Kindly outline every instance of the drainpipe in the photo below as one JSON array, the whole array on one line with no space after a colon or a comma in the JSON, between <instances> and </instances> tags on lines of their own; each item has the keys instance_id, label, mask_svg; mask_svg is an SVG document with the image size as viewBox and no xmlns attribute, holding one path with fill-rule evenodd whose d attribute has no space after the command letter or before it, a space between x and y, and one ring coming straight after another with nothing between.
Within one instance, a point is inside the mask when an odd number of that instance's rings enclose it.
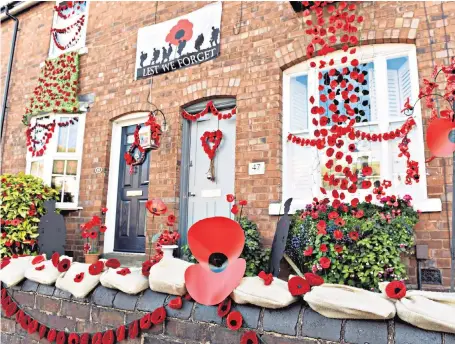
<instances>
[{"instance_id":1,"label":"drainpipe","mask_svg":"<svg viewBox=\"0 0 455 344\"><path fill-rule=\"evenodd\" d=\"M453 152L452 169L452 242L451 246L452 250L451 255L451 292L455 292L455 151ZM455 129L450 132L450 141L455 144ZM455 111L455 101L452 106L455 113ZM451 121L455 121L455 114L454 114Z\"/></svg>"},{"instance_id":2,"label":"drainpipe","mask_svg":"<svg viewBox=\"0 0 455 344\"><path fill-rule=\"evenodd\" d=\"M0 138L3 139L3 129L7 112L7 104L9 89L10 79L11 75L15 49L16 43L17 34L19 25L19 21L17 17L15 17L9 13L9 9L7 4L5 13L8 17L15 21L14 29L13 34L10 51L10 55L7 70L3 99L1 116L0 127Z\"/></svg>"}]
</instances>

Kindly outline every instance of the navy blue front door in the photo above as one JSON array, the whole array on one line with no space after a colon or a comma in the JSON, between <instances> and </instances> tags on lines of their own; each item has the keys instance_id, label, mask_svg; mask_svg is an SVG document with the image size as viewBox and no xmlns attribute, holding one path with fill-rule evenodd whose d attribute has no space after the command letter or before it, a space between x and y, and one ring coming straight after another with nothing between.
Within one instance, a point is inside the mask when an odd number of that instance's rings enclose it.
<instances>
[{"instance_id":1,"label":"navy blue front door","mask_svg":"<svg viewBox=\"0 0 455 344\"><path fill-rule=\"evenodd\" d=\"M117 199L117 209L114 251L145 253L145 241L146 211L145 204L148 198L150 151L147 155L147 157L143 164L133 167L133 173L130 173L130 166L128 166L123 158L124 154L129 148L134 140L134 133L136 126L122 127L121 150L119 172L119 183ZM137 148L132 155L138 158L135 154L140 154Z\"/></svg>"}]
</instances>

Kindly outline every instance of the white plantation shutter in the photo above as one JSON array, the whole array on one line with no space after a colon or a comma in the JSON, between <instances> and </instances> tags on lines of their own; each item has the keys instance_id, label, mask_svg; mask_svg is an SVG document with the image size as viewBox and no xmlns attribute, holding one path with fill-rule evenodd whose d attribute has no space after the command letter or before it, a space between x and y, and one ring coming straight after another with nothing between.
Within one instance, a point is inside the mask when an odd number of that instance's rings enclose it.
<instances>
[{"instance_id":1,"label":"white plantation shutter","mask_svg":"<svg viewBox=\"0 0 455 344\"><path fill-rule=\"evenodd\" d=\"M373 65L372 68L368 69L368 83L369 87L370 103L370 116L371 114L370 121L374 122L378 120L377 102L376 97L376 87L375 83L374 70Z\"/></svg>"},{"instance_id":2,"label":"white plantation shutter","mask_svg":"<svg viewBox=\"0 0 455 344\"><path fill-rule=\"evenodd\" d=\"M295 132L302 131L308 129L308 92L307 85L299 81L295 78L291 78L290 93L290 131Z\"/></svg>"},{"instance_id":3,"label":"white plantation shutter","mask_svg":"<svg viewBox=\"0 0 455 344\"><path fill-rule=\"evenodd\" d=\"M396 117L400 115L399 105L400 101L399 87L398 82L398 74L396 70L387 69L387 77L388 85L387 83L388 91L389 112L389 116Z\"/></svg>"},{"instance_id":4,"label":"white plantation shutter","mask_svg":"<svg viewBox=\"0 0 455 344\"><path fill-rule=\"evenodd\" d=\"M399 69L397 75L398 73L398 81L400 93L400 102L399 104L400 112L401 114L401 109L403 106L405 102L408 97L411 98L411 82L409 65L409 61L407 59L406 62ZM414 100L410 99L411 103Z\"/></svg>"}]
</instances>

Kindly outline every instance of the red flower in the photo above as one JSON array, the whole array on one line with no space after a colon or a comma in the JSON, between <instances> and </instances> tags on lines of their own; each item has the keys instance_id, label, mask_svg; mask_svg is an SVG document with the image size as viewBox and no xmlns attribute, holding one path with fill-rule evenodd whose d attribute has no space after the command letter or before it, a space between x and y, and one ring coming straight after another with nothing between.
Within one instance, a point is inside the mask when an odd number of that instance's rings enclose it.
<instances>
[{"instance_id":1,"label":"red flower","mask_svg":"<svg viewBox=\"0 0 455 344\"><path fill-rule=\"evenodd\" d=\"M257 276L264 280L264 284L267 286L271 284L273 280L274 279L272 274L271 273L267 274L266 275L265 271L261 271Z\"/></svg>"},{"instance_id":2,"label":"red flower","mask_svg":"<svg viewBox=\"0 0 455 344\"><path fill-rule=\"evenodd\" d=\"M231 299L230 298L226 298L225 300L218 305L217 310L217 315L222 318L227 315L230 311L232 303Z\"/></svg>"},{"instance_id":3,"label":"red flower","mask_svg":"<svg viewBox=\"0 0 455 344\"><path fill-rule=\"evenodd\" d=\"M237 214L239 211L239 209L237 205L233 205L231 209L231 211L234 215L238 215Z\"/></svg>"},{"instance_id":4,"label":"red flower","mask_svg":"<svg viewBox=\"0 0 455 344\"><path fill-rule=\"evenodd\" d=\"M363 189L367 189L370 188L372 183L370 182L372 181L367 180L363 180L361 184L361 186Z\"/></svg>"},{"instance_id":5,"label":"red flower","mask_svg":"<svg viewBox=\"0 0 455 344\"><path fill-rule=\"evenodd\" d=\"M406 296L406 287L404 283L400 281L391 281L386 287L385 291L388 297L391 298L396 299L400 299Z\"/></svg>"},{"instance_id":6,"label":"red flower","mask_svg":"<svg viewBox=\"0 0 455 344\"><path fill-rule=\"evenodd\" d=\"M69 268L71 264L70 260L66 258L65 258L61 260L58 265L57 268L60 273L66 272Z\"/></svg>"},{"instance_id":7,"label":"red flower","mask_svg":"<svg viewBox=\"0 0 455 344\"><path fill-rule=\"evenodd\" d=\"M328 214L328 218L331 220L333 220L339 217L339 214L335 211L333 211Z\"/></svg>"},{"instance_id":8,"label":"red flower","mask_svg":"<svg viewBox=\"0 0 455 344\"><path fill-rule=\"evenodd\" d=\"M164 202L160 199L156 198L153 199L146 202L146 207L151 214L155 216L159 216L165 214L167 211L167 207Z\"/></svg>"},{"instance_id":9,"label":"red flower","mask_svg":"<svg viewBox=\"0 0 455 344\"><path fill-rule=\"evenodd\" d=\"M44 261L45 260L43 256L42 255L38 255L40 256L36 256L32 261L32 264L35 265L40 263Z\"/></svg>"},{"instance_id":10,"label":"red flower","mask_svg":"<svg viewBox=\"0 0 455 344\"><path fill-rule=\"evenodd\" d=\"M118 259L112 258L111 258L107 260L105 264L106 267L115 269L120 267L121 265Z\"/></svg>"},{"instance_id":11,"label":"red flower","mask_svg":"<svg viewBox=\"0 0 455 344\"><path fill-rule=\"evenodd\" d=\"M369 203L372 201L372 195L369 195L365 196L365 201Z\"/></svg>"},{"instance_id":12,"label":"red flower","mask_svg":"<svg viewBox=\"0 0 455 344\"><path fill-rule=\"evenodd\" d=\"M116 330L116 336L117 342L123 341L125 339L125 335L126 331L125 325L120 325Z\"/></svg>"},{"instance_id":13,"label":"red flower","mask_svg":"<svg viewBox=\"0 0 455 344\"><path fill-rule=\"evenodd\" d=\"M247 204L247 200L240 200L239 203L239 205L244 206L248 205Z\"/></svg>"},{"instance_id":14,"label":"red flower","mask_svg":"<svg viewBox=\"0 0 455 344\"><path fill-rule=\"evenodd\" d=\"M105 331L102 338L102 344L114 344L115 340L115 338L114 333L112 329Z\"/></svg>"},{"instance_id":15,"label":"red flower","mask_svg":"<svg viewBox=\"0 0 455 344\"><path fill-rule=\"evenodd\" d=\"M66 344L79 344L80 340L79 335L76 333L70 333L68 337L68 343Z\"/></svg>"},{"instance_id":16,"label":"red flower","mask_svg":"<svg viewBox=\"0 0 455 344\"><path fill-rule=\"evenodd\" d=\"M320 251L323 252L327 252L328 250L327 245L325 244L321 244L319 248Z\"/></svg>"},{"instance_id":17,"label":"red flower","mask_svg":"<svg viewBox=\"0 0 455 344\"><path fill-rule=\"evenodd\" d=\"M148 313L141 318L139 322L139 326L141 330L146 330L150 328L152 324L151 325L150 313Z\"/></svg>"},{"instance_id":18,"label":"red flower","mask_svg":"<svg viewBox=\"0 0 455 344\"><path fill-rule=\"evenodd\" d=\"M176 297L169 301L169 307L173 309L181 309L182 307L182 298L179 296Z\"/></svg>"},{"instance_id":19,"label":"red flower","mask_svg":"<svg viewBox=\"0 0 455 344\"><path fill-rule=\"evenodd\" d=\"M323 284L324 283L324 279L320 276L313 273L305 273L304 276L305 280L311 285L309 286L318 286Z\"/></svg>"},{"instance_id":20,"label":"red flower","mask_svg":"<svg viewBox=\"0 0 455 344\"><path fill-rule=\"evenodd\" d=\"M127 268L124 268L116 272L118 274L123 276L127 276L126 275L131 273L130 269L126 267Z\"/></svg>"},{"instance_id":21,"label":"red flower","mask_svg":"<svg viewBox=\"0 0 455 344\"><path fill-rule=\"evenodd\" d=\"M82 281L84 277L84 272L82 272L78 274L77 273L74 279L74 282L78 283Z\"/></svg>"},{"instance_id":22,"label":"red flower","mask_svg":"<svg viewBox=\"0 0 455 344\"><path fill-rule=\"evenodd\" d=\"M151 317L151 322L155 325L161 324L166 318L166 311L164 307L159 307L152 312Z\"/></svg>"},{"instance_id":23,"label":"red flower","mask_svg":"<svg viewBox=\"0 0 455 344\"><path fill-rule=\"evenodd\" d=\"M338 244L337 243L334 247L334 248L337 253L341 253L343 250L343 246Z\"/></svg>"},{"instance_id":24,"label":"red flower","mask_svg":"<svg viewBox=\"0 0 455 344\"><path fill-rule=\"evenodd\" d=\"M105 225L101 225L99 229L100 233L105 233L107 230L107 226Z\"/></svg>"},{"instance_id":25,"label":"red flower","mask_svg":"<svg viewBox=\"0 0 455 344\"><path fill-rule=\"evenodd\" d=\"M293 296L299 296L305 294L310 291L310 284L303 278L299 276L295 276L288 280L288 288L290 292Z\"/></svg>"},{"instance_id":26,"label":"red flower","mask_svg":"<svg viewBox=\"0 0 455 344\"><path fill-rule=\"evenodd\" d=\"M320 220L316 226L316 227L318 230L318 235L319 233L320 232L324 232L326 228L326 222L324 220ZM325 232L324 234L326 234Z\"/></svg>"},{"instance_id":27,"label":"red flower","mask_svg":"<svg viewBox=\"0 0 455 344\"><path fill-rule=\"evenodd\" d=\"M97 261L97 262L90 265L89 268L89 273L92 275L98 275L102 272L104 267L104 263L101 261Z\"/></svg>"},{"instance_id":28,"label":"red flower","mask_svg":"<svg viewBox=\"0 0 455 344\"><path fill-rule=\"evenodd\" d=\"M351 231L350 233L349 231L349 235L348 233L350 239L354 241L357 241L359 238L359 233L356 231Z\"/></svg>"},{"instance_id":29,"label":"red flower","mask_svg":"<svg viewBox=\"0 0 455 344\"><path fill-rule=\"evenodd\" d=\"M371 167L369 166L365 166L364 168L363 166L362 173L365 176L369 176L371 175L373 171Z\"/></svg>"},{"instance_id":30,"label":"red flower","mask_svg":"<svg viewBox=\"0 0 455 344\"><path fill-rule=\"evenodd\" d=\"M56 337L56 343L59 344L65 344L66 340L66 335L64 331L59 331Z\"/></svg>"},{"instance_id":31,"label":"red flower","mask_svg":"<svg viewBox=\"0 0 455 344\"><path fill-rule=\"evenodd\" d=\"M304 256L311 256L313 253L313 247L309 246L304 252Z\"/></svg>"},{"instance_id":32,"label":"red flower","mask_svg":"<svg viewBox=\"0 0 455 344\"><path fill-rule=\"evenodd\" d=\"M227 327L232 330L235 331L239 330L242 325L243 321L243 318L240 312L236 311L232 311L227 317Z\"/></svg>"},{"instance_id":33,"label":"red flower","mask_svg":"<svg viewBox=\"0 0 455 344\"><path fill-rule=\"evenodd\" d=\"M343 232L340 230L335 230L333 233L335 239L337 240L341 240L343 237Z\"/></svg>"},{"instance_id":34,"label":"red flower","mask_svg":"<svg viewBox=\"0 0 455 344\"><path fill-rule=\"evenodd\" d=\"M150 270L153 265L153 263L149 260L142 262L142 274L146 277L148 277L150 272Z\"/></svg>"},{"instance_id":35,"label":"red flower","mask_svg":"<svg viewBox=\"0 0 455 344\"><path fill-rule=\"evenodd\" d=\"M88 230L83 230L81 234L81 236L84 240L85 239L90 237L90 232L86 231Z\"/></svg>"},{"instance_id":36,"label":"red flower","mask_svg":"<svg viewBox=\"0 0 455 344\"><path fill-rule=\"evenodd\" d=\"M85 243L83 247L84 252L87 253L90 251L91 247L91 245L87 243Z\"/></svg>"},{"instance_id":37,"label":"red flower","mask_svg":"<svg viewBox=\"0 0 455 344\"><path fill-rule=\"evenodd\" d=\"M59 264L60 254L58 252L54 252L51 258L52 262L54 266L55 267L57 268Z\"/></svg>"},{"instance_id":38,"label":"red flower","mask_svg":"<svg viewBox=\"0 0 455 344\"><path fill-rule=\"evenodd\" d=\"M258 340L256 333L253 331L246 331L242 336L240 342L240 344L257 344L259 343Z\"/></svg>"},{"instance_id":39,"label":"red flower","mask_svg":"<svg viewBox=\"0 0 455 344\"><path fill-rule=\"evenodd\" d=\"M231 194L227 194L229 195L226 195L226 198L229 203L233 202L235 200L235 196Z\"/></svg>"},{"instance_id":40,"label":"red flower","mask_svg":"<svg viewBox=\"0 0 455 344\"><path fill-rule=\"evenodd\" d=\"M57 331L54 329L49 329L47 336L47 340L51 343L55 341L57 335Z\"/></svg>"},{"instance_id":41,"label":"red flower","mask_svg":"<svg viewBox=\"0 0 455 344\"><path fill-rule=\"evenodd\" d=\"M91 220L92 221L90 221L93 226L96 226L101 225L101 221L100 217L99 217L95 215L94 215Z\"/></svg>"},{"instance_id":42,"label":"red flower","mask_svg":"<svg viewBox=\"0 0 455 344\"><path fill-rule=\"evenodd\" d=\"M90 232L90 235L89 235L91 239L96 239L98 235L98 233L94 231Z\"/></svg>"},{"instance_id":43,"label":"red flower","mask_svg":"<svg viewBox=\"0 0 455 344\"><path fill-rule=\"evenodd\" d=\"M101 207L101 212L103 215L107 213L108 209L109 208L104 207L102 209Z\"/></svg>"},{"instance_id":44,"label":"red flower","mask_svg":"<svg viewBox=\"0 0 455 344\"><path fill-rule=\"evenodd\" d=\"M322 268L327 269L330 267L331 263L330 259L326 257L321 257L319 260L319 264L320 264Z\"/></svg>"},{"instance_id":45,"label":"red flower","mask_svg":"<svg viewBox=\"0 0 455 344\"><path fill-rule=\"evenodd\" d=\"M364 211L362 210L360 210L356 212L355 215L356 218L362 218L364 215Z\"/></svg>"},{"instance_id":46,"label":"red flower","mask_svg":"<svg viewBox=\"0 0 455 344\"><path fill-rule=\"evenodd\" d=\"M173 225L176 220L176 219L175 215L171 214L169 215L168 216L167 221L168 223Z\"/></svg>"},{"instance_id":47,"label":"red flower","mask_svg":"<svg viewBox=\"0 0 455 344\"><path fill-rule=\"evenodd\" d=\"M187 43L192 38L193 34L193 24L187 19L182 19L178 21L178 22L171 30L167 35L165 41L176 46L178 46L180 42L186 41Z\"/></svg>"}]
</instances>

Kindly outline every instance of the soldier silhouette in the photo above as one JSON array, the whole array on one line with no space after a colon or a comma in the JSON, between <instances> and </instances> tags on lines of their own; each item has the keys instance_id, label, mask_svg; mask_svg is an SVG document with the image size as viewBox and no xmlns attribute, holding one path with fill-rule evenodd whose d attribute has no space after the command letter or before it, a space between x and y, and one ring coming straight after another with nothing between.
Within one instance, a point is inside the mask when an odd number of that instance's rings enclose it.
<instances>
[{"instance_id":1,"label":"soldier silhouette","mask_svg":"<svg viewBox=\"0 0 455 344\"><path fill-rule=\"evenodd\" d=\"M269 273L271 273L276 277L278 276L280 269L280 262L283 256L285 249L290 223L290 218L288 214L289 212L292 201L292 197L285 202L284 207L284 213L278 222L273 242L272 247L271 255L269 263Z\"/></svg>"},{"instance_id":2,"label":"soldier silhouette","mask_svg":"<svg viewBox=\"0 0 455 344\"><path fill-rule=\"evenodd\" d=\"M163 49L162 63L164 63L166 59L169 63L169 58L173 50L173 49L170 43L169 42L169 46L167 50L167 52L165 47L161 48Z\"/></svg>"},{"instance_id":3,"label":"soldier silhouette","mask_svg":"<svg viewBox=\"0 0 455 344\"><path fill-rule=\"evenodd\" d=\"M147 58L148 54L141 51L140 60L140 65L142 69L144 67L143 64Z\"/></svg>"},{"instance_id":4,"label":"soldier silhouette","mask_svg":"<svg viewBox=\"0 0 455 344\"><path fill-rule=\"evenodd\" d=\"M156 64L158 59L160 55L160 51L158 49L154 48L153 55L153 64Z\"/></svg>"},{"instance_id":5,"label":"soldier silhouette","mask_svg":"<svg viewBox=\"0 0 455 344\"><path fill-rule=\"evenodd\" d=\"M178 49L177 52L179 55L180 56L181 56L184 48L185 48L186 44L186 40L182 40L184 41L179 41Z\"/></svg>"},{"instance_id":6,"label":"soldier silhouette","mask_svg":"<svg viewBox=\"0 0 455 344\"><path fill-rule=\"evenodd\" d=\"M219 43L217 43L219 32L220 31L219 28L216 28L212 26L212 30L210 42L210 43L212 47L214 42L216 46Z\"/></svg>"},{"instance_id":7,"label":"soldier silhouette","mask_svg":"<svg viewBox=\"0 0 455 344\"><path fill-rule=\"evenodd\" d=\"M197 38L195 42L195 49L199 52L204 41L204 35L201 33Z\"/></svg>"}]
</instances>

